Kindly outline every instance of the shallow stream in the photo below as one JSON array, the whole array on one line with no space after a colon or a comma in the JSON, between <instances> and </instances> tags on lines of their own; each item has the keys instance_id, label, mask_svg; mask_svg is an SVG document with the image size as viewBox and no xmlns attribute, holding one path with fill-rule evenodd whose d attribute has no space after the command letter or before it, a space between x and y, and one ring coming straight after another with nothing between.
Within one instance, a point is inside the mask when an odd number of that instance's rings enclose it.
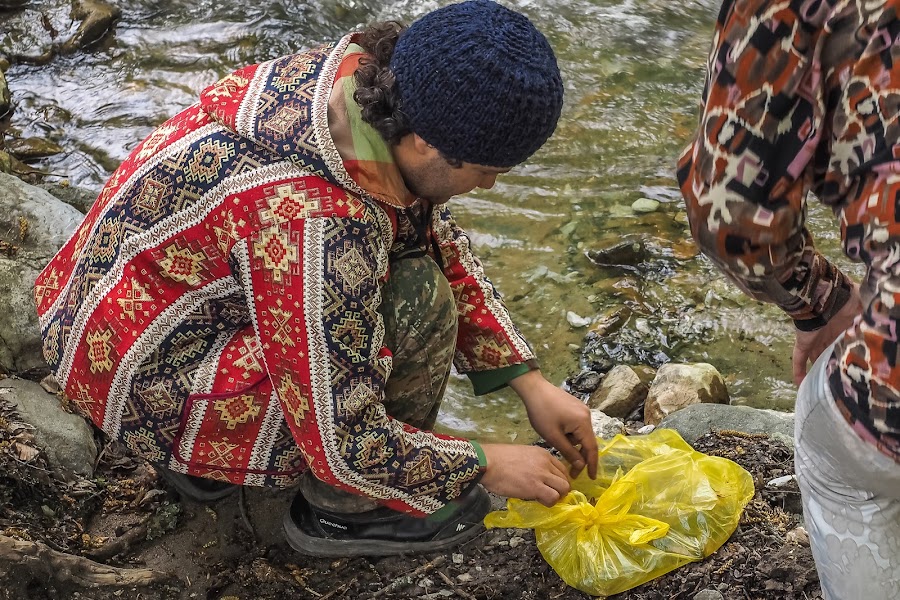
<instances>
[{"instance_id":1,"label":"shallow stream","mask_svg":"<svg viewBox=\"0 0 900 600\"><path fill-rule=\"evenodd\" d=\"M742 296L692 246L674 177L674 165L695 124L717 3L658 0L519 0L507 3L528 15L549 38L557 53L566 86L566 107L554 138L530 161L502 177L491 191L479 190L451 205L536 352L548 378L559 384L589 364L659 364L666 361L711 362L725 376L733 403L792 410L794 389L790 381L791 327L779 312ZM55 59L47 66L14 65L6 74L16 107L13 124L19 135L43 137L60 143L67 151L37 166L97 192L113 169L156 125L194 101L199 90L235 68L314 46L369 22L393 18L408 21L447 2L350 0L243 2L232 0L136 0L120 4L123 13L113 36L92 50ZM438 424L445 430L488 441L533 440L522 406L509 391L474 399L464 378L454 379ZM54 33L59 36L72 27L66 2L49 0L0 17L0 48L9 53L32 53ZM828 255L838 256L837 231L830 213L815 206L809 215L813 231ZM588 256L629 241L625 251L628 267L599 267ZM661 202L655 213L636 213L630 206L641 197Z\"/></svg>"}]
</instances>

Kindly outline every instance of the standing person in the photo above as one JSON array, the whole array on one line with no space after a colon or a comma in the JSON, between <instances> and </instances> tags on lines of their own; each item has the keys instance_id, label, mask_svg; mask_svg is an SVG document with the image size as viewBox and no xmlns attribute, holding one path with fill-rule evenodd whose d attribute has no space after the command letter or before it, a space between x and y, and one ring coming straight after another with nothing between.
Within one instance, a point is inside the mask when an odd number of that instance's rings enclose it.
<instances>
[{"instance_id":1,"label":"standing person","mask_svg":"<svg viewBox=\"0 0 900 600\"><path fill-rule=\"evenodd\" d=\"M755 298L777 304L792 320L797 333L792 359L794 381L800 386L796 405L795 462L812 549L827 600L900 599L900 377L898 335L900 317L900 130L900 1L833 0L789 3L769 0L726 0L718 17L698 134L680 159L678 177L688 209L692 232L701 249L742 289ZM867 266L861 288L816 250L805 222L808 192L835 211L846 256Z\"/></svg>"},{"instance_id":2,"label":"standing person","mask_svg":"<svg viewBox=\"0 0 900 600\"><path fill-rule=\"evenodd\" d=\"M300 551L320 555L373 555L436 550L472 537L490 505L485 491L552 504L569 490L566 467L546 450L528 446L478 443L432 432L453 361L481 395L508 385L522 398L533 427L569 461L572 473L596 470L597 448L587 407L546 380L446 204L450 197L493 185L496 178L532 155L553 133L562 107L563 87L552 48L526 17L488 0L473 0L437 9L407 28L386 22L328 45L241 69L203 91L198 102L156 129L114 173L82 225L38 278L35 290L47 361L72 400L109 435L152 462L183 493L196 499L216 499L241 485L286 486L299 482L301 487L284 521L288 541Z\"/></svg>"}]
</instances>

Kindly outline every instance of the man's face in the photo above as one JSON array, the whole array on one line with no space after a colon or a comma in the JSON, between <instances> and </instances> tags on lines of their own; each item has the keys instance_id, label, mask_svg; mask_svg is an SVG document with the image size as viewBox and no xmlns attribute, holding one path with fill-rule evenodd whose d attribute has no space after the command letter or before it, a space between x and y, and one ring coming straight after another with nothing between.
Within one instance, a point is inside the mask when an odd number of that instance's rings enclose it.
<instances>
[{"instance_id":1,"label":"man's face","mask_svg":"<svg viewBox=\"0 0 900 600\"><path fill-rule=\"evenodd\" d=\"M510 170L506 168L500 168L464 163L458 167L451 165L435 148L433 152L409 164L397 163L407 187L413 194L433 204L443 204L454 196L467 193L476 188L491 189L495 183L497 176Z\"/></svg>"}]
</instances>

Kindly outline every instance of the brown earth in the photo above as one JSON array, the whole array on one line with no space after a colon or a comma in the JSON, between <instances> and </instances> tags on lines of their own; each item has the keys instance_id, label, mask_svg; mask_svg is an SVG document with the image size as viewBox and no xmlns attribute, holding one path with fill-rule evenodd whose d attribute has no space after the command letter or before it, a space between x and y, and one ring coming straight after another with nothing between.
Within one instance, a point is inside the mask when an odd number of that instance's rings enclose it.
<instances>
[{"instance_id":1,"label":"brown earth","mask_svg":"<svg viewBox=\"0 0 900 600\"><path fill-rule=\"evenodd\" d=\"M289 549L280 534L280 520L293 492L245 488L240 493L208 506L182 501L145 463L126 454L118 443L104 446L95 480L62 482L49 473L42 455L34 452L28 427L0 410L0 599L169 600L346 599L587 599L587 595L566 585L545 562L535 546L533 532L525 530L487 530L456 551L441 554L377 559L309 559ZM781 443L765 437L720 431L703 437L694 445L698 450L737 461L753 475L757 491L732 538L709 559L685 566L637 588L613 597L617 600L691 599L701 590L716 590L727 600L818 599L820 591L810 551L798 531L799 494L794 482L777 489L766 487L768 480L792 473L791 451Z\"/></svg>"}]
</instances>

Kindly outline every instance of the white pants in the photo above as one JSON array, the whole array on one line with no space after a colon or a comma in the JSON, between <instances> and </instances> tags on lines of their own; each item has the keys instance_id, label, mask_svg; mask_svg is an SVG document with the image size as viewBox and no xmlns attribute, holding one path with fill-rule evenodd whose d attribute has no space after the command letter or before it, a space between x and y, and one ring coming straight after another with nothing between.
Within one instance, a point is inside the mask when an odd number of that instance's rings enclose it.
<instances>
[{"instance_id":1,"label":"white pants","mask_svg":"<svg viewBox=\"0 0 900 600\"><path fill-rule=\"evenodd\" d=\"M860 438L841 415L833 399L825 374L827 360L831 353L830 348L817 361L799 389L795 412L795 467L802 496L805 521L825 600L900 600L900 465Z\"/></svg>"}]
</instances>

